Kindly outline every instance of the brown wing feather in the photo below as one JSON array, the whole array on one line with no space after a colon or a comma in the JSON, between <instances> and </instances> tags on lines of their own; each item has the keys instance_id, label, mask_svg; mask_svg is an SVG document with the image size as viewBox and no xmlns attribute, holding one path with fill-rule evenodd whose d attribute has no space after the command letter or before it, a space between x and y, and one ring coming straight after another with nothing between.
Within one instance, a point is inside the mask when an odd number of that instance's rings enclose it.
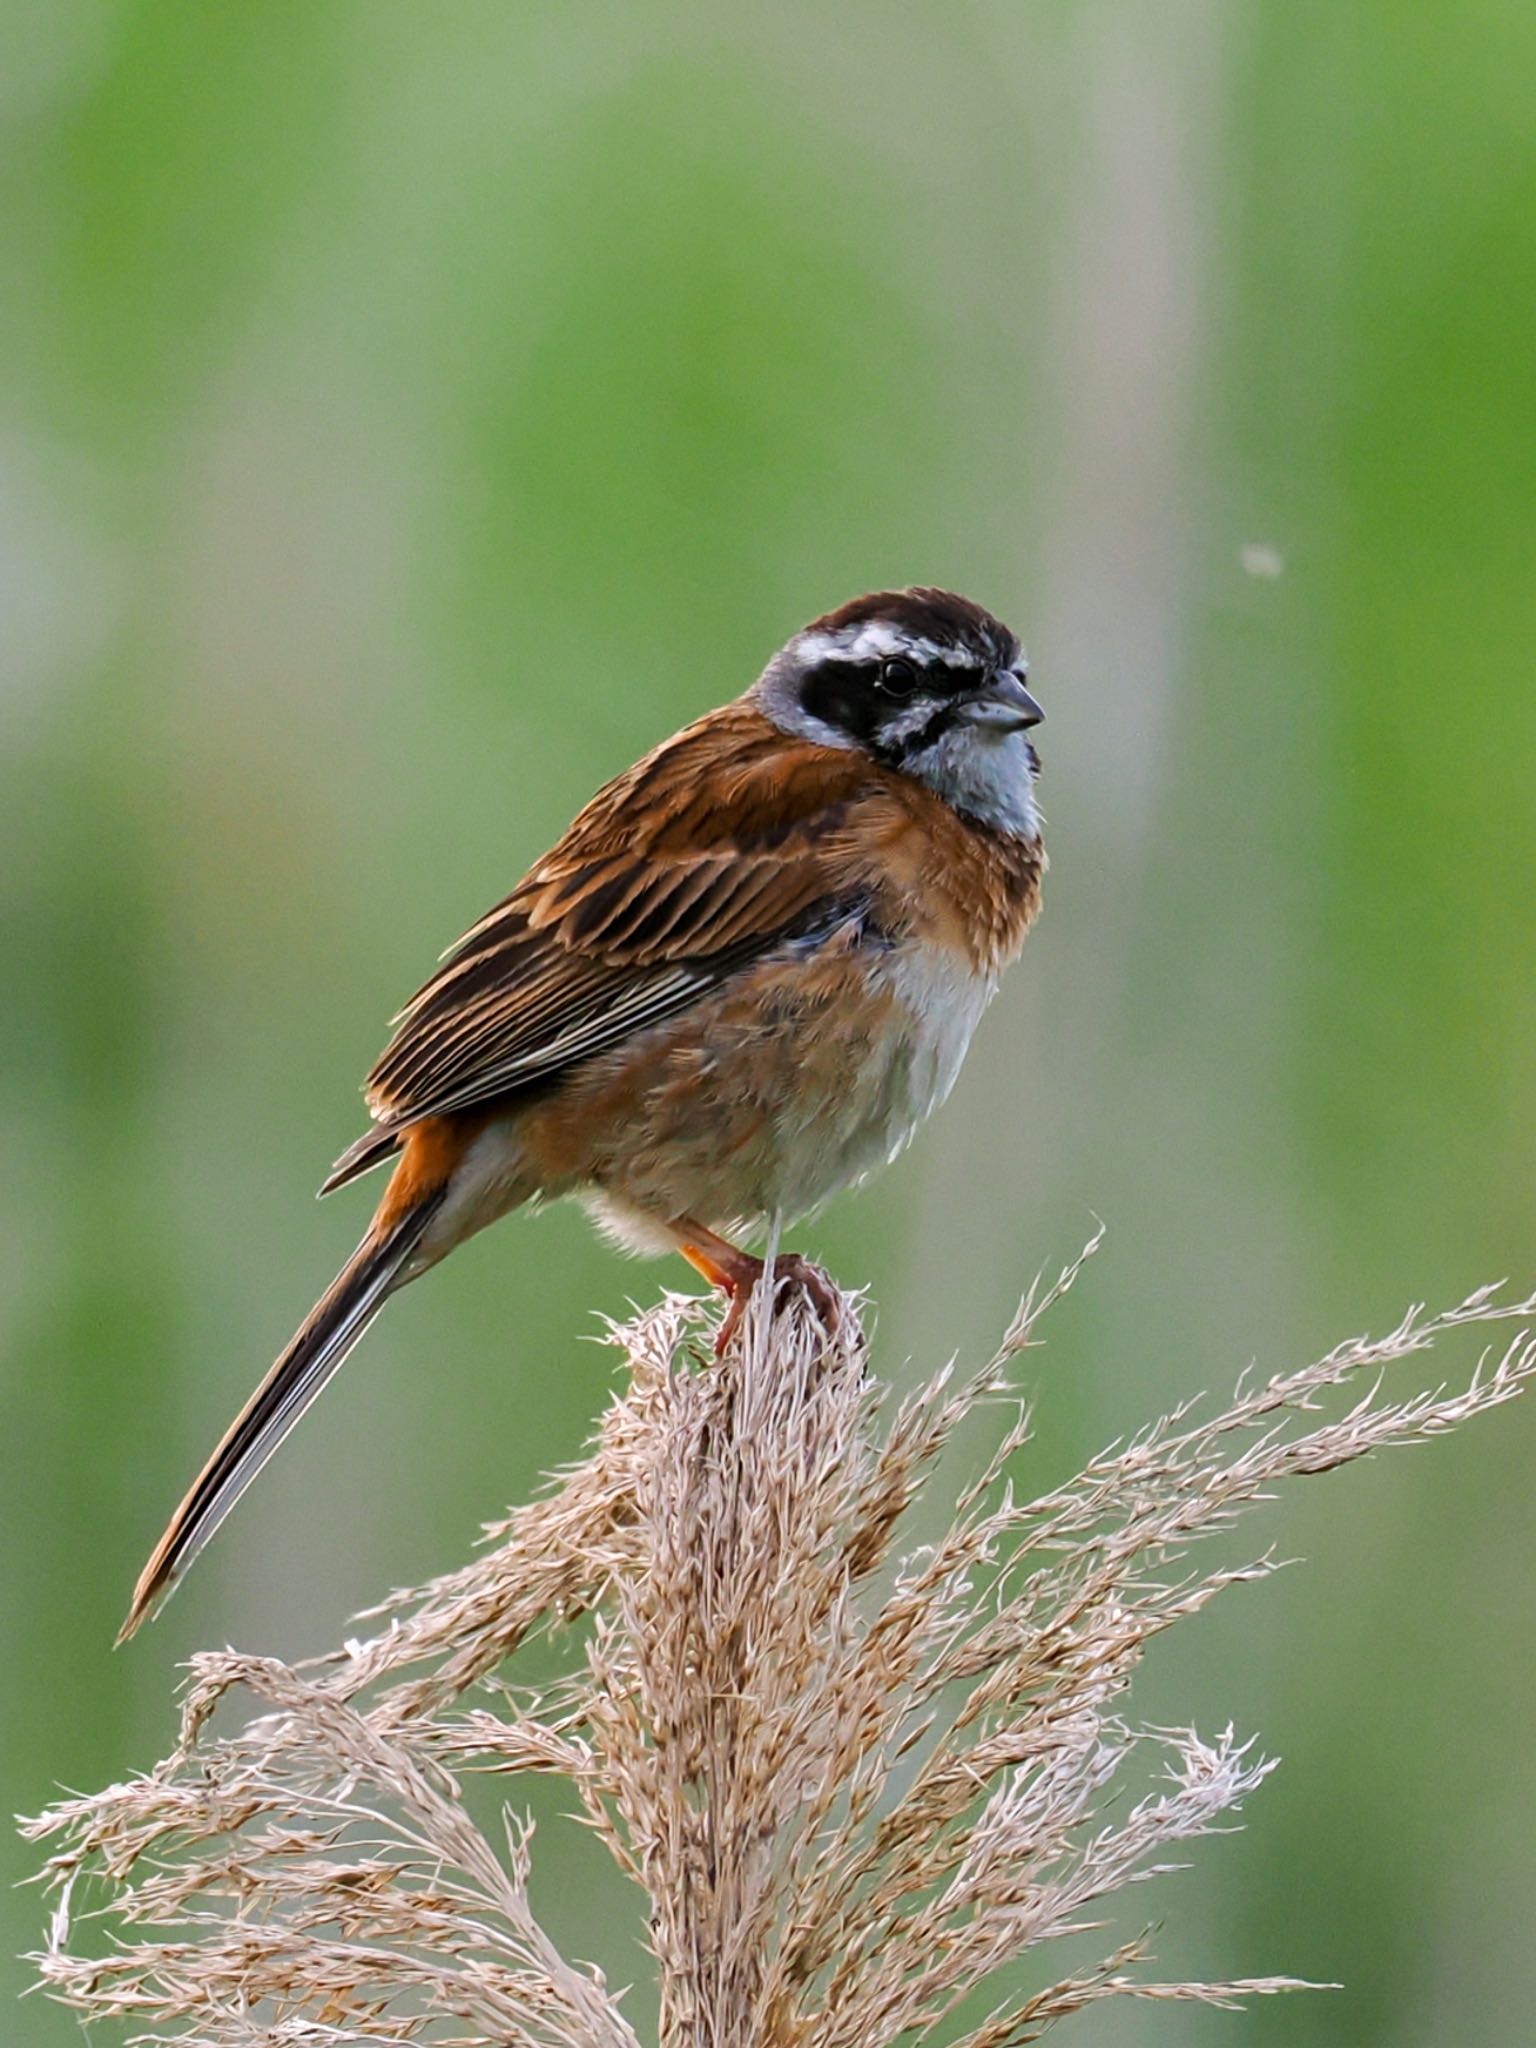
<instances>
[{"instance_id":1,"label":"brown wing feather","mask_svg":"<svg viewBox=\"0 0 1536 2048\"><path fill-rule=\"evenodd\" d=\"M397 1032L368 1078L367 1099L382 1128L345 1156L356 1160L408 1123L534 1084L687 1007L741 963L858 908L869 889L850 824L855 807L877 795L883 779L862 754L788 740L746 703L714 712L668 742L602 790L509 896L475 925L399 1015Z\"/></svg>"}]
</instances>

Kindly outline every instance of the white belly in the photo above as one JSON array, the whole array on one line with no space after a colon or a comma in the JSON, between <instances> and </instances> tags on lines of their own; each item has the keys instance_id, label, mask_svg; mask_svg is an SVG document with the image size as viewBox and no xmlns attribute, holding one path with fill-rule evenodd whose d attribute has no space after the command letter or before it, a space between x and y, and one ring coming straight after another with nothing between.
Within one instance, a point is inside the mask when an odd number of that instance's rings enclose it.
<instances>
[{"instance_id":1,"label":"white belly","mask_svg":"<svg viewBox=\"0 0 1536 2048\"><path fill-rule=\"evenodd\" d=\"M669 1240L656 1226L684 1216L725 1232L800 1218L894 1158L952 1086L995 983L939 949L908 943L886 950L829 949L818 961L778 958L670 1024L585 1071L568 1098L590 1149L590 1167L539 1192L580 1194L616 1234L636 1248L655 1249Z\"/></svg>"},{"instance_id":2,"label":"white belly","mask_svg":"<svg viewBox=\"0 0 1536 2048\"><path fill-rule=\"evenodd\" d=\"M896 1000L890 1024L858 1071L846 1072L835 1095L782 1113L777 1134L778 1209L787 1219L813 1211L838 1191L895 1159L930 1113L945 1100L954 1085L981 1014L995 992L995 979L975 974L948 952L910 945L893 952L878 972Z\"/></svg>"}]
</instances>

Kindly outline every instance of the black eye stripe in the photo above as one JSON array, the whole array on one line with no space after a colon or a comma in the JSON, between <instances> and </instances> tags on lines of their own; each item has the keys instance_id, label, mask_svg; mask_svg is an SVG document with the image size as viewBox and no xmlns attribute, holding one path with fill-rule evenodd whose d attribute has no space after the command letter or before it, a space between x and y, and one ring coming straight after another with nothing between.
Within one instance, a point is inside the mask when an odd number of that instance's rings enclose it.
<instances>
[{"instance_id":1,"label":"black eye stripe","mask_svg":"<svg viewBox=\"0 0 1536 2048\"><path fill-rule=\"evenodd\" d=\"M955 699L976 689L986 672L971 661L920 660L907 653L860 659L828 656L806 672L800 683L800 700L805 712L892 761L903 759L931 744L949 723ZM890 723L928 700L934 707L918 731L900 739L886 733ZM910 680L900 676L886 680L891 663L905 663L912 672Z\"/></svg>"},{"instance_id":2,"label":"black eye stripe","mask_svg":"<svg viewBox=\"0 0 1536 2048\"><path fill-rule=\"evenodd\" d=\"M864 687L871 691L879 690L889 671L910 693L919 690L935 695L957 694L974 688L985 672L970 662L921 661L910 655L896 655L857 660L829 656L806 674L805 687Z\"/></svg>"},{"instance_id":3,"label":"black eye stripe","mask_svg":"<svg viewBox=\"0 0 1536 2048\"><path fill-rule=\"evenodd\" d=\"M980 679L980 671L970 664L941 664L925 671L925 679L930 689L949 695L956 695L974 688Z\"/></svg>"}]
</instances>

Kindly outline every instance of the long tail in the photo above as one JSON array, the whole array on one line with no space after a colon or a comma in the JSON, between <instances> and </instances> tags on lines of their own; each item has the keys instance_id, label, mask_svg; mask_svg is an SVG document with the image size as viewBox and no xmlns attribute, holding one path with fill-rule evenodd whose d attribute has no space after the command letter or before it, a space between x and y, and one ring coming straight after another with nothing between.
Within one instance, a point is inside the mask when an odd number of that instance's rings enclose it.
<instances>
[{"instance_id":1,"label":"long tail","mask_svg":"<svg viewBox=\"0 0 1536 2048\"><path fill-rule=\"evenodd\" d=\"M127 1640L159 1604L212 1537L236 1502L338 1369L378 1313L444 1197L439 1187L382 1230L376 1225L363 1240L229 1428L176 1511L139 1578L117 1643Z\"/></svg>"}]
</instances>

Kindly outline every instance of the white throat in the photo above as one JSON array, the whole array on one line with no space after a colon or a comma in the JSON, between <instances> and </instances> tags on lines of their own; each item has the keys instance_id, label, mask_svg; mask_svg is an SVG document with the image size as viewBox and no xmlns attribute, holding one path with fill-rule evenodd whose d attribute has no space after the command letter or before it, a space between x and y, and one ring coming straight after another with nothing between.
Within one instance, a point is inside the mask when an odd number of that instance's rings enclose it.
<instances>
[{"instance_id":1,"label":"white throat","mask_svg":"<svg viewBox=\"0 0 1536 2048\"><path fill-rule=\"evenodd\" d=\"M1024 730L998 732L965 725L952 726L930 747L908 759L904 771L924 781L954 807L995 829L1027 838L1039 837L1040 821L1035 799L1035 776L1032 751Z\"/></svg>"}]
</instances>

